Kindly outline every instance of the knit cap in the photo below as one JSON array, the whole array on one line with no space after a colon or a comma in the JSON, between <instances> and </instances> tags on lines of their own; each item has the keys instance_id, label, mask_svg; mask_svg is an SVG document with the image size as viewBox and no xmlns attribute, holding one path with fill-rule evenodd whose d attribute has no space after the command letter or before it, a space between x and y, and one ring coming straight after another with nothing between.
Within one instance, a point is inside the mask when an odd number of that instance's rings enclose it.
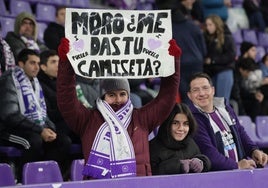
<instances>
[{"instance_id":1,"label":"knit cap","mask_svg":"<svg viewBox=\"0 0 268 188\"><path fill-rule=\"evenodd\" d=\"M125 90L129 93L127 94L130 95L130 88L129 83L127 79L104 79L103 81L102 79L101 86L101 96L102 96L108 92L119 90Z\"/></svg>"},{"instance_id":2,"label":"knit cap","mask_svg":"<svg viewBox=\"0 0 268 188\"><path fill-rule=\"evenodd\" d=\"M240 48L241 56L242 56L251 48L255 46L253 43L247 41L243 41L241 44Z\"/></svg>"}]
</instances>

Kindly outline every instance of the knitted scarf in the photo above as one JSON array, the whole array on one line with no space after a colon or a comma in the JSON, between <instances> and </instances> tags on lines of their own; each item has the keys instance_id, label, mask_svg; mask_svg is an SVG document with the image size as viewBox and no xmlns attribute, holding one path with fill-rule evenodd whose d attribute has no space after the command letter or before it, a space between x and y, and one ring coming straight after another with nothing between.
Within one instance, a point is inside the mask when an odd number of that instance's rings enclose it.
<instances>
[{"instance_id":1,"label":"knitted scarf","mask_svg":"<svg viewBox=\"0 0 268 188\"><path fill-rule=\"evenodd\" d=\"M84 168L83 175L98 179L111 178L123 177L136 176L136 164L135 155L132 143L128 134L127 129L132 117L133 106L130 100L119 110L115 113L108 103L98 98L97 101L97 107L103 116L106 121L102 124L97 133L91 149L87 163Z\"/></svg>"},{"instance_id":2,"label":"knitted scarf","mask_svg":"<svg viewBox=\"0 0 268 188\"><path fill-rule=\"evenodd\" d=\"M3 56L4 62L3 61L3 66L4 67L0 66L0 76L1 76L3 72L9 70L13 70L15 67L15 61L13 53L10 48L10 47L6 42L6 41L0 38L0 42L2 46L3 54L4 58Z\"/></svg>"},{"instance_id":3,"label":"knitted scarf","mask_svg":"<svg viewBox=\"0 0 268 188\"><path fill-rule=\"evenodd\" d=\"M19 100L19 104L21 113L29 119L36 123L40 125L44 125L45 123L45 119L47 116L46 110L46 106L42 89L39 83L37 78L33 78L34 83L35 87L35 92L32 85L28 77L27 77L22 69L18 67L15 67L15 69L12 75L16 87Z\"/></svg>"}]
</instances>

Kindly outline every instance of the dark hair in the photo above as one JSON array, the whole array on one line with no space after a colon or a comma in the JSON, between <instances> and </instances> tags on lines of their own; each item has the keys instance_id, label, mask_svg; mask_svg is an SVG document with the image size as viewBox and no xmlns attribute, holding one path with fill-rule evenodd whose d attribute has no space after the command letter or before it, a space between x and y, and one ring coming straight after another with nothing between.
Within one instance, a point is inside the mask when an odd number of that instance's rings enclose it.
<instances>
[{"instance_id":1,"label":"dark hair","mask_svg":"<svg viewBox=\"0 0 268 188\"><path fill-rule=\"evenodd\" d=\"M257 65L253 59L251 58L243 58L237 63L237 67L243 69L243 70L252 71L256 70L257 66Z\"/></svg>"},{"instance_id":2,"label":"dark hair","mask_svg":"<svg viewBox=\"0 0 268 188\"><path fill-rule=\"evenodd\" d=\"M40 55L40 65L45 64L43 65L47 65L48 58L52 56L58 55L57 52L58 51L52 50L47 50L43 51Z\"/></svg>"},{"instance_id":3,"label":"dark hair","mask_svg":"<svg viewBox=\"0 0 268 188\"><path fill-rule=\"evenodd\" d=\"M178 114L184 114L186 115L189 122L189 132L187 136L189 135L193 135L197 128L197 124L195 119L191 111L187 105L183 103L179 103L174 106L172 111L168 117L163 123L160 127L160 130L162 126L162 128L166 128L167 135L171 135L171 126L175 116Z\"/></svg>"},{"instance_id":4,"label":"dark hair","mask_svg":"<svg viewBox=\"0 0 268 188\"><path fill-rule=\"evenodd\" d=\"M57 17L60 10L62 9L66 9L68 7L64 6L57 6L56 9L55 16Z\"/></svg>"},{"instance_id":5,"label":"dark hair","mask_svg":"<svg viewBox=\"0 0 268 188\"><path fill-rule=\"evenodd\" d=\"M20 61L24 63L25 64L28 59L29 54L30 55L34 55L39 57L39 53L37 51L30 49L24 48L26 49L21 50L18 55L18 56L17 60L18 59L16 63L18 66L18 62Z\"/></svg>"},{"instance_id":6,"label":"dark hair","mask_svg":"<svg viewBox=\"0 0 268 188\"><path fill-rule=\"evenodd\" d=\"M192 81L198 78L203 78L207 79L210 85L213 86L213 83L211 78L207 73L201 72L197 72L199 73L194 73L193 76L192 74L190 78L188 91L190 91L190 85Z\"/></svg>"}]
</instances>

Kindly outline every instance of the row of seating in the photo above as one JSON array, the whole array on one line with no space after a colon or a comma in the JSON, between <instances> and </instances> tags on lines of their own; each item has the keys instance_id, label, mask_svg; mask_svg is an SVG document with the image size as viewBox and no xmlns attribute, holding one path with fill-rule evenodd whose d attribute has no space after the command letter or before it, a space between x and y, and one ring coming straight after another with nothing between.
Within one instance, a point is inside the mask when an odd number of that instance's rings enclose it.
<instances>
[{"instance_id":1,"label":"row of seating","mask_svg":"<svg viewBox=\"0 0 268 188\"><path fill-rule=\"evenodd\" d=\"M100 188L105 188L130 187L134 188L147 187L154 187L163 188L167 187L171 188L175 188L179 187L184 188L215 188L213 187L222 188L235 188L239 187L248 188L258 187L259 188L263 188L268 186L268 168L262 168L264 169L244 170L235 170L223 171L200 173L171 175L169 175L138 177L123 178L100 180L101 181L79 181L63 182L43 183L27 185L16 185L17 188L23 187L22 188L28 187L35 188L49 188L53 187L70 188L79 188L83 187Z\"/></svg>"},{"instance_id":2,"label":"row of seating","mask_svg":"<svg viewBox=\"0 0 268 188\"><path fill-rule=\"evenodd\" d=\"M244 41L247 41L253 43L255 45L259 46L268 47L268 33L254 30L255 29L239 29L232 33L234 40L236 44L240 44Z\"/></svg>"},{"instance_id":3,"label":"row of seating","mask_svg":"<svg viewBox=\"0 0 268 188\"><path fill-rule=\"evenodd\" d=\"M56 161L50 160L52 161L45 161L31 162L27 163L23 166L22 179L22 184L25 185L33 184L48 183L63 182L63 178L58 164ZM0 187L3 186L14 186L15 184L14 172L13 172L12 168L9 164L5 163L0 163ZM72 161L70 173L71 174L70 179L72 181L81 181L83 178L82 172L84 163L84 159L76 159Z\"/></svg>"},{"instance_id":4,"label":"row of seating","mask_svg":"<svg viewBox=\"0 0 268 188\"><path fill-rule=\"evenodd\" d=\"M241 116L238 116L239 121L241 125L242 125L249 136L260 148L268 148L268 116L257 116L255 122L252 122L251 118L249 116L245 115Z\"/></svg>"},{"instance_id":5,"label":"row of seating","mask_svg":"<svg viewBox=\"0 0 268 188\"><path fill-rule=\"evenodd\" d=\"M61 5L69 7L84 8L88 8L90 7L89 0L7 0L0 0L0 15L4 16L8 16L15 17L22 11L25 11L36 15L37 20L41 20L50 21L52 17L54 21L56 6Z\"/></svg>"}]
</instances>

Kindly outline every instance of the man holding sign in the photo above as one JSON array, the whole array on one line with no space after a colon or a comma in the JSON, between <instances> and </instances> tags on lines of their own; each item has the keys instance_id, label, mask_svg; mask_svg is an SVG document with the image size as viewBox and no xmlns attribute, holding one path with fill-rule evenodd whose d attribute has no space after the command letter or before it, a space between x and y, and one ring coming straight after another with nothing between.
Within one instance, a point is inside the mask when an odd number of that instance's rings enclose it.
<instances>
[{"instance_id":1,"label":"man holding sign","mask_svg":"<svg viewBox=\"0 0 268 188\"><path fill-rule=\"evenodd\" d=\"M170 13L167 11L150 11L150 13L137 11L131 15L129 21L138 25L132 28L128 22L122 23L120 20L124 19L128 15L123 12L113 14L113 11L109 14L100 10L92 13L88 10L81 10L78 14L75 9L67 10L66 19L70 19L74 22L80 20L78 25L83 28L80 32L83 34L91 33L89 45L91 49L81 44L88 41L77 35L78 40L74 39L66 33L69 37L62 40L58 50L60 58L57 87L58 106L64 118L73 131L80 135L82 144L83 152L86 163L83 172L86 179L92 179L111 178L135 176L144 176L151 175L151 170L149 158L149 153L148 134L165 120L171 111L175 103L175 99L179 83L179 72L180 74L179 58L181 55L181 50L174 40L164 40L158 40L158 47L155 43L149 47L149 40L146 39L148 43L144 44L144 39L141 40L140 49L149 49L150 53L140 51L139 58L134 55L136 50L127 45L119 45L120 41L129 40L127 38L115 40L114 43L106 37L107 33L112 33L111 29L109 25L113 25L113 32L122 34L123 30L128 26L134 30L136 35L141 37L140 33L146 38L145 33L153 31L161 38L165 30L163 23L170 19ZM134 109L129 97L130 91L128 82L126 78L152 77L158 74L162 75L160 90L158 96L151 102L139 109ZM77 99L75 89L75 73L85 77L96 77L105 78L102 83L103 92L96 102L96 109L86 109ZM164 63L172 68L166 72L161 68ZM79 33L77 26L71 25L74 30L70 33ZM155 61L159 62L157 72L153 66ZM115 48L111 51L109 40ZM149 28L151 23L154 23L153 30ZM172 55L177 57L175 65ZM99 29L90 27L97 27L99 22ZM98 39L93 37L98 34ZM135 18L139 18L136 24ZM95 41L101 41L102 45ZM123 50L125 55L120 54ZM143 58L145 64L141 63ZM114 54L118 52L120 56ZM105 17L102 22L99 21ZM157 24L152 21L156 20ZM84 42L80 43L80 39ZM121 67L129 67L125 69ZM97 17L93 18L95 14Z\"/></svg>"}]
</instances>

